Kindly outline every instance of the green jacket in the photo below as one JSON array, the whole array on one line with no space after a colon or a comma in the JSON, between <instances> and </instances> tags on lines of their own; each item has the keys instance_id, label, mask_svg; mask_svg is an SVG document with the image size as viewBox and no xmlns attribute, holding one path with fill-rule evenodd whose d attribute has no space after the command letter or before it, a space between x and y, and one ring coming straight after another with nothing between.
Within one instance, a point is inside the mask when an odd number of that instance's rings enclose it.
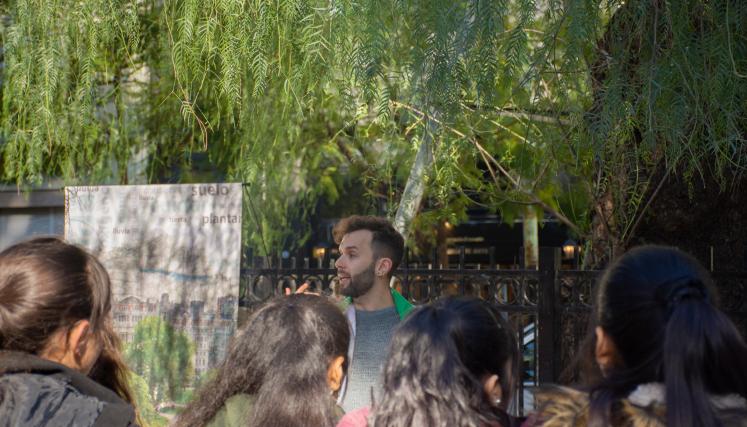
<instances>
[{"instance_id":1,"label":"green jacket","mask_svg":"<svg viewBox=\"0 0 747 427\"><path fill-rule=\"evenodd\" d=\"M213 418L205 427L243 427L247 425L247 420L255 401L254 396L246 394L238 394L227 399L223 406ZM335 407L336 413L339 420L344 414L341 408Z\"/></svg>"},{"instance_id":2,"label":"green jacket","mask_svg":"<svg viewBox=\"0 0 747 427\"><path fill-rule=\"evenodd\" d=\"M219 411L205 427L241 427L246 426L247 422L248 416L254 403L254 397L246 394L239 394L233 396L226 400L223 407Z\"/></svg>"},{"instance_id":3,"label":"green jacket","mask_svg":"<svg viewBox=\"0 0 747 427\"><path fill-rule=\"evenodd\" d=\"M400 319L404 319L414 307L407 299L394 289L390 288L391 293L395 307ZM343 299L342 306L342 310L347 313L352 305L352 297L347 297ZM351 325L355 331L354 316L352 321L351 319Z\"/></svg>"}]
</instances>

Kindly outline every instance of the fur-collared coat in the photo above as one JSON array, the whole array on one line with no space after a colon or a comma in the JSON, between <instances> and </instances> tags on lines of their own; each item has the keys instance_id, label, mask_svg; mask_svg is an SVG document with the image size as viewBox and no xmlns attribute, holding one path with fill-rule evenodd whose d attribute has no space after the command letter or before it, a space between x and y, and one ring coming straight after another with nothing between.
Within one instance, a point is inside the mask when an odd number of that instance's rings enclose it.
<instances>
[{"instance_id":1,"label":"fur-collared coat","mask_svg":"<svg viewBox=\"0 0 747 427\"><path fill-rule=\"evenodd\" d=\"M543 389L535 394L538 412L532 416L524 423L523 427L584 427L588 425L589 407L589 395L585 392L566 387L555 386ZM610 424L614 427L666 427L666 413L663 384L653 383L641 385L617 406ZM724 427L747 427L747 399L737 395L713 396L711 400Z\"/></svg>"}]
</instances>

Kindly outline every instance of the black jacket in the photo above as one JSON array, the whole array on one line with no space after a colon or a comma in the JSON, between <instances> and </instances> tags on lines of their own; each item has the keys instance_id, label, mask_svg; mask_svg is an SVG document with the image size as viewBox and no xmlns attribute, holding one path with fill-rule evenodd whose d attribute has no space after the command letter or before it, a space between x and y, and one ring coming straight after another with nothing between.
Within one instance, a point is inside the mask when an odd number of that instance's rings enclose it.
<instances>
[{"instance_id":1,"label":"black jacket","mask_svg":"<svg viewBox=\"0 0 747 427\"><path fill-rule=\"evenodd\" d=\"M122 427L136 427L134 409L114 393L80 373L59 364L29 354L9 351L0 351L0 427L53 426L66 425L85 427L101 426Z\"/></svg>"}]
</instances>

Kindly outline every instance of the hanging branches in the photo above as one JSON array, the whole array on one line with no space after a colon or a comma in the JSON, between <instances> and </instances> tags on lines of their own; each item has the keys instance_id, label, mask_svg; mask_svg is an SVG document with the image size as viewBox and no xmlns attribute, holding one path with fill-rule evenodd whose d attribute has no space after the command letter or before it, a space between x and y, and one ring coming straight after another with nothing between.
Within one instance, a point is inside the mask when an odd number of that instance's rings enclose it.
<instances>
[{"instance_id":1,"label":"hanging branches","mask_svg":"<svg viewBox=\"0 0 747 427\"><path fill-rule=\"evenodd\" d=\"M410 162L416 152L410 146L424 135L419 111L435 112L439 119L433 135L453 135L437 142L430 197L443 198L466 192L479 193L478 202L508 212L510 203L536 203L583 236L592 233L589 217L604 197L614 198L610 232L621 238L635 231L658 183L650 183L658 165L692 180L712 171L723 185L744 170L745 162L747 39L736 30L747 25L747 3L722 0L633 1L489 0L167 0L163 2L135 0L9 0L0 6L3 56L1 132L2 179L22 184L53 176L79 182L127 182L127 163L134 153L148 151L151 181L162 179L177 165L188 164L194 151L205 151L214 167L253 185L269 207L263 221L268 230L287 226L272 221L287 214L300 217L343 179L334 162L349 157L331 137L346 128L345 136L380 153L388 143L400 162ZM400 183L394 182L388 197L395 202ZM300 165L292 184L285 174Z\"/></svg>"}]
</instances>

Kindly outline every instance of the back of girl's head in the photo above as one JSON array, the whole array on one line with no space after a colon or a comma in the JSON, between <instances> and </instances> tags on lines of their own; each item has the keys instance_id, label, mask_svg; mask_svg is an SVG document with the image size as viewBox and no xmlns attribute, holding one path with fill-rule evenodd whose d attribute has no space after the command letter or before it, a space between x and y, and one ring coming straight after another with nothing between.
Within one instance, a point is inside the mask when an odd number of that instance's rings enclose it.
<instances>
[{"instance_id":1,"label":"back of girl's head","mask_svg":"<svg viewBox=\"0 0 747 427\"><path fill-rule=\"evenodd\" d=\"M483 379L496 374L502 382L505 399L509 398L506 393L510 390L511 367L515 360L515 339L506 325L485 302L475 299L462 298L456 299L449 298L415 309L397 329L393 336L387 361L384 368L384 381L382 397L373 404L372 426L471 426L504 421L503 415L496 411L484 389Z\"/></svg>"},{"instance_id":2,"label":"back of girl's head","mask_svg":"<svg viewBox=\"0 0 747 427\"><path fill-rule=\"evenodd\" d=\"M346 355L350 338L350 332L347 320L338 307L326 298L312 295L298 294L274 299L265 304L252 315L233 341L228 353L215 376L200 392L198 397L185 411L180 418L179 426L202 426L208 423L230 397L241 393L253 395L255 400L251 410L247 415L247 425L255 426L335 425L334 403L327 381L327 369L330 362L337 357Z\"/></svg>"},{"instance_id":3,"label":"back of girl's head","mask_svg":"<svg viewBox=\"0 0 747 427\"><path fill-rule=\"evenodd\" d=\"M711 277L694 258L674 248L658 246L642 246L629 251L609 267L600 281L594 315L597 323L614 342L619 362L592 394L592 420L599 425L605 425L613 401L628 394L639 384L654 382L666 383L667 425L688 426L706 426L717 425L707 394L737 393L747 397L747 347L731 321L715 307L715 293Z\"/></svg>"},{"instance_id":4,"label":"back of girl's head","mask_svg":"<svg viewBox=\"0 0 747 427\"><path fill-rule=\"evenodd\" d=\"M33 239L10 247L0 253L0 349L13 350L36 354L44 350L52 334L61 329L70 327L79 320L89 320L93 331L97 333L101 331L111 309L109 277L104 268L94 257L79 247L66 243L56 237Z\"/></svg>"}]
</instances>

